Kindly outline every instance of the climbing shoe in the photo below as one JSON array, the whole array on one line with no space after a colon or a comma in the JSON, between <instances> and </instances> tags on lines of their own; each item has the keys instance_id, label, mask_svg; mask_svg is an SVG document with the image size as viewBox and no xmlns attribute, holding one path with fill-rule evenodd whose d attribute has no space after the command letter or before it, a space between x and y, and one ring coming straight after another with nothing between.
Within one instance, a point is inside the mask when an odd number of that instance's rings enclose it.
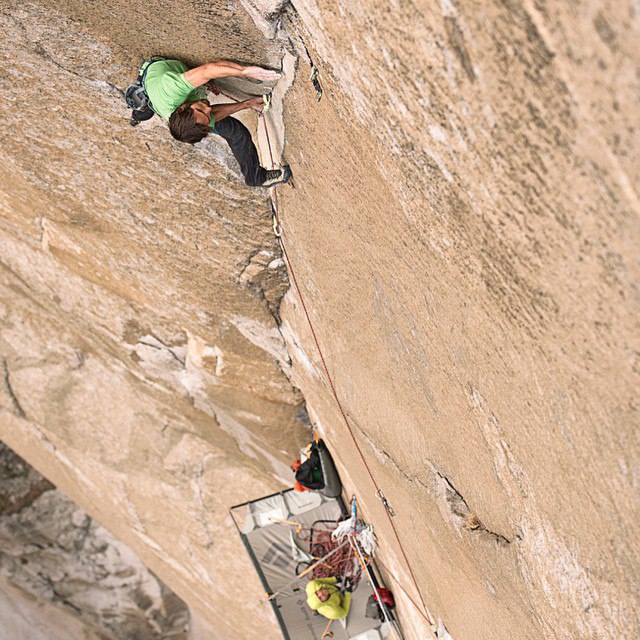
<instances>
[{"instance_id":1,"label":"climbing shoe","mask_svg":"<svg viewBox=\"0 0 640 640\"><path fill-rule=\"evenodd\" d=\"M289 165L284 165L282 169L274 170L266 170L266 178L261 187L271 187L276 185L283 184L287 183L291 178L292 173Z\"/></svg>"}]
</instances>

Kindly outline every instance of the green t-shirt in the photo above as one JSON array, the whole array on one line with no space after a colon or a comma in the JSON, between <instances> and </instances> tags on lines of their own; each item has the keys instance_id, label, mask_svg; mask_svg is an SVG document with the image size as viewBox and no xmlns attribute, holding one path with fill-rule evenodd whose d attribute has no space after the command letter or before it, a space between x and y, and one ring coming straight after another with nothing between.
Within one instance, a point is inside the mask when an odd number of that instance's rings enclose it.
<instances>
[{"instance_id":1,"label":"green t-shirt","mask_svg":"<svg viewBox=\"0 0 640 640\"><path fill-rule=\"evenodd\" d=\"M204 86L195 87L184 79L184 73L189 69L184 63L178 60L163 60L152 63L145 78L145 89L153 106L154 111L164 119L168 119L175 110L186 101L206 99L207 93Z\"/></svg>"}]
</instances>

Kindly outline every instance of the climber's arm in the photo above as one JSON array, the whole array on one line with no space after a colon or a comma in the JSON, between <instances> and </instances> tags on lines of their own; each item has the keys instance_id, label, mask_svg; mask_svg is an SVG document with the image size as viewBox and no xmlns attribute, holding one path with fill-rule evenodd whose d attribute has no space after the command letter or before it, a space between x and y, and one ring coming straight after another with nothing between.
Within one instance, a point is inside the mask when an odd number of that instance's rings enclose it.
<instances>
[{"instance_id":1,"label":"climber's arm","mask_svg":"<svg viewBox=\"0 0 640 640\"><path fill-rule=\"evenodd\" d=\"M344 593L341 605L334 607L333 612L336 620L337 619L345 618L348 614L350 607L352 593L348 591Z\"/></svg>"},{"instance_id":2,"label":"climber's arm","mask_svg":"<svg viewBox=\"0 0 640 640\"><path fill-rule=\"evenodd\" d=\"M267 81L274 81L278 79L280 75L278 72L255 66L243 66L230 61L220 61L216 62L211 62L194 68L184 73L184 79L195 87L201 86L212 80L225 77L243 77Z\"/></svg>"},{"instance_id":3,"label":"climber's arm","mask_svg":"<svg viewBox=\"0 0 640 640\"><path fill-rule=\"evenodd\" d=\"M315 583L319 585L331 585L335 584L338 580L335 576L330 576L332 577L322 578L318 578L314 580ZM316 590L318 590L318 587L316 587Z\"/></svg>"},{"instance_id":4,"label":"climber's arm","mask_svg":"<svg viewBox=\"0 0 640 640\"><path fill-rule=\"evenodd\" d=\"M253 109L254 111L261 112L264 104L262 96L258 96L238 103L218 104L212 105L212 112L215 122L217 122L228 116L245 109Z\"/></svg>"}]
</instances>

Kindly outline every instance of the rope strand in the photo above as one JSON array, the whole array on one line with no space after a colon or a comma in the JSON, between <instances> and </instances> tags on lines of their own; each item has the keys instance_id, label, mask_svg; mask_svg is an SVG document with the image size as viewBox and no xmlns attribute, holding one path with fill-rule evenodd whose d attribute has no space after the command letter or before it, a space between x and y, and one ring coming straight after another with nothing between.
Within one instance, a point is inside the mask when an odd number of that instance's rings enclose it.
<instances>
[{"instance_id":1,"label":"rope strand","mask_svg":"<svg viewBox=\"0 0 640 640\"><path fill-rule=\"evenodd\" d=\"M425 602L396 527L392 519L395 514L391 508L376 480L357 440L338 395L321 347L291 261L285 246L279 215L278 188L273 186L275 228L281 229L278 239L293 282L303 309L333 397L340 412L345 425L363 464L375 489L375 496L381 500L386 515L405 563L408 569L414 586L422 604L422 610L408 594L400 582L381 561L380 563L399 586L413 605L427 621L430 625L434 625ZM272 168L276 166L273 155L267 123L265 114L260 113L259 118L263 123L269 151ZM217 92L238 103L238 99L217 88Z\"/></svg>"},{"instance_id":2,"label":"rope strand","mask_svg":"<svg viewBox=\"0 0 640 640\"><path fill-rule=\"evenodd\" d=\"M417 606L413 599L408 598L420 612L430 625L434 625L423 597L412 568L396 527L392 519L392 511L368 464L347 417L346 413L340 400L330 373L312 321L288 253L285 246L284 238L282 231L279 240L283 254L314 340L332 394L342 416L344 423L364 466L375 489L375 495L382 501L384 509L395 538L411 577L414 586L419 596L424 612ZM281 230L277 194L277 187L273 187L274 191L274 215L277 225ZM261 114L262 119L271 157L272 166L275 166L269 136L266 118ZM406 593L399 581L394 577L396 581Z\"/></svg>"}]
</instances>

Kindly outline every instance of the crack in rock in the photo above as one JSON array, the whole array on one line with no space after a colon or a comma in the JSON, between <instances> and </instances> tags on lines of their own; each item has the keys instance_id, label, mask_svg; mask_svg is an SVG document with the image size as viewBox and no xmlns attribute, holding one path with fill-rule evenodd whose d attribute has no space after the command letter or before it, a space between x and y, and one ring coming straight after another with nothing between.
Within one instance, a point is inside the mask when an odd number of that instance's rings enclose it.
<instances>
[{"instance_id":1,"label":"crack in rock","mask_svg":"<svg viewBox=\"0 0 640 640\"><path fill-rule=\"evenodd\" d=\"M176 353L176 350L181 350L184 348L180 345L176 346L170 346L164 343L154 336L143 336L137 343L151 348L163 353L166 353L171 356L183 367L185 366L185 358Z\"/></svg>"},{"instance_id":2,"label":"crack in rock","mask_svg":"<svg viewBox=\"0 0 640 640\"><path fill-rule=\"evenodd\" d=\"M280 20L291 4L291 0L241 0L241 4L265 37L267 40L274 40L278 36L281 29Z\"/></svg>"},{"instance_id":3,"label":"crack in rock","mask_svg":"<svg viewBox=\"0 0 640 640\"><path fill-rule=\"evenodd\" d=\"M68 575L64 573L63 579L55 582L50 576L38 571L37 575L49 588L51 595L50 597L52 602L58 602L73 609L77 614L81 614L82 610L71 602L63 595L59 591L56 586L56 582L60 583L67 579Z\"/></svg>"},{"instance_id":4,"label":"crack in rock","mask_svg":"<svg viewBox=\"0 0 640 640\"><path fill-rule=\"evenodd\" d=\"M457 519L460 526L470 532L478 533L492 540L499 546L505 546L511 544L511 540L504 536L487 528L482 522L477 515L472 512L464 498L447 477L434 469L432 471L436 476L440 485L440 490L444 489L444 497L446 505L456 521Z\"/></svg>"},{"instance_id":5,"label":"crack in rock","mask_svg":"<svg viewBox=\"0 0 640 640\"><path fill-rule=\"evenodd\" d=\"M5 387L13 408L13 413L21 418L26 418L26 413L20 403L13 389L10 379L10 375L7 360L3 358L2 363L2 376Z\"/></svg>"},{"instance_id":6,"label":"crack in rock","mask_svg":"<svg viewBox=\"0 0 640 640\"><path fill-rule=\"evenodd\" d=\"M509 538L486 527L477 515L472 512L466 501L447 476L441 473L431 462L426 462L434 480L436 497L445 497L442 505L447 511L449 516L447 519L458 531L462 528L472 533L476 533L487 539L491 540L499 546L506 546L513 542ZM420 484L430 495L434 489L417 476L408 474L394 458L386 451L377 446L371 437L348 415L348 419L371 448L379 460L384 464L391 463L397 472L409 482ZM516 540L520 540L520 536L516 536Z\"/></svg>"}]
</instances>

